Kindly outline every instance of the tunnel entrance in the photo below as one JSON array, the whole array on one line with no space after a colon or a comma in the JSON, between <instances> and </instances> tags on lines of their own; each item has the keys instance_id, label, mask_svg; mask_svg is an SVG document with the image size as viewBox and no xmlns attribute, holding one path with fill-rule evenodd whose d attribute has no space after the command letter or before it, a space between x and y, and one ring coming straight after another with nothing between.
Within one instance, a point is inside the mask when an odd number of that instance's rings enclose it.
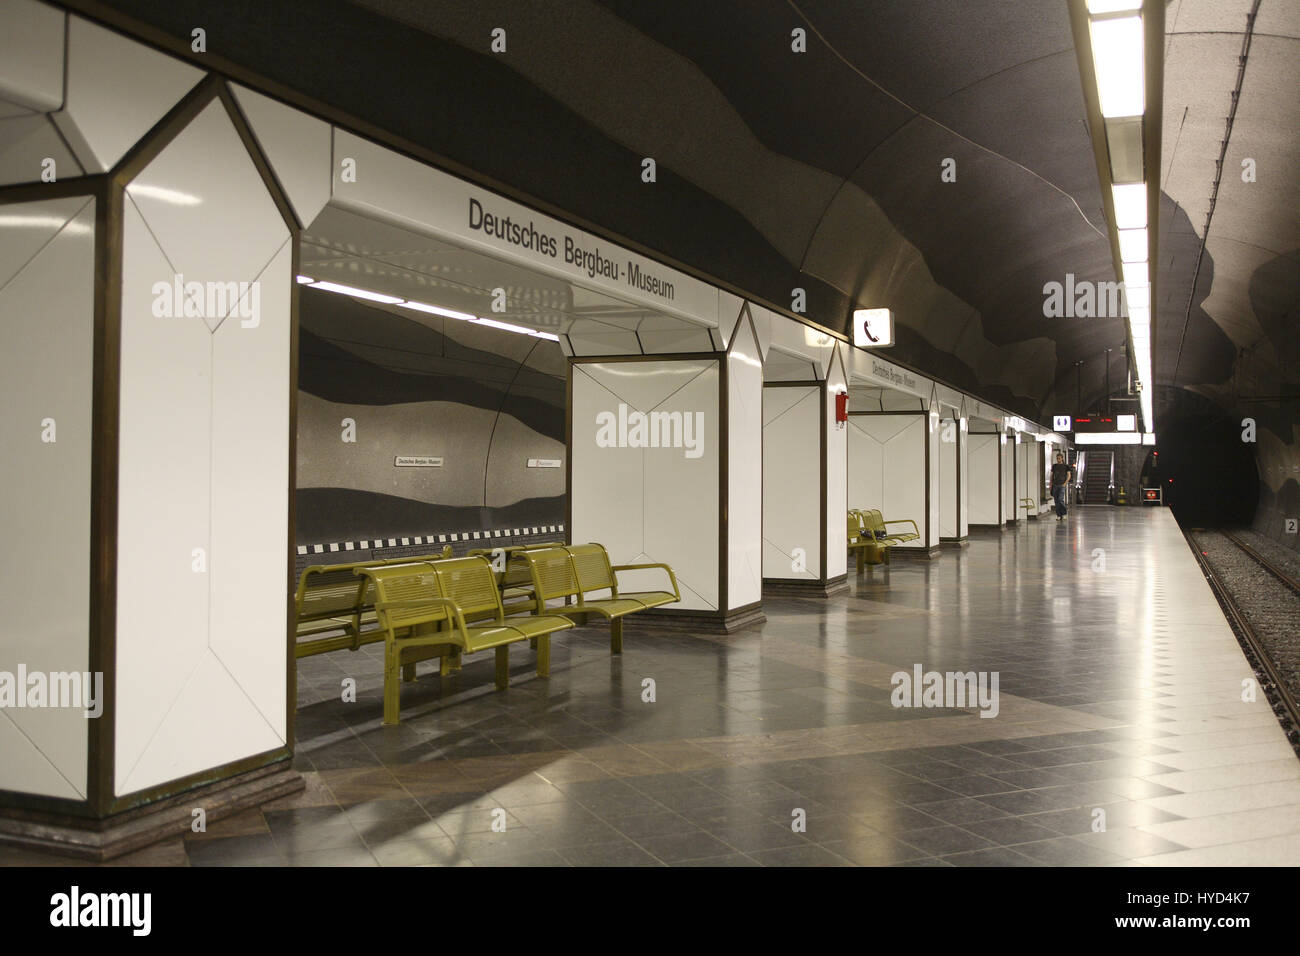
<instances>
[{"instance_id":1,"label":"tunnel entrance","mask_svg":"<svg viewBox=\"0 0 1300 956\"><path fill-rule=\"evenodd\" d=\"M1252 446L1242 441L1240 422L1220 415L1197 413L1179 419L1162 429L1158 446L1147 458L1142 471L1142 487L1162 487L1165 501L1181 524L1212 527L1246 525L1252 521L1258 504L1259 482Z\"/></svg>"}]
</instances>

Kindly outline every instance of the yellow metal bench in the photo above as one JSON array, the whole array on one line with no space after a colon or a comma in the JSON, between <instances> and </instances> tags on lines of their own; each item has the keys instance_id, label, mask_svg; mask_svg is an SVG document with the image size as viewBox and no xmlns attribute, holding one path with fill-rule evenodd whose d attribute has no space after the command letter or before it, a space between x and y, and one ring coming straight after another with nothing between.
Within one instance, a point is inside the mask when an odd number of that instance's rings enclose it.
<instances>
[{"instance_id":1,"label":"yellow metal bench","mask_svg":"<svg viewBox=\"0 0 1300 956\"><path fill-rule=\"evenodd\" d=\"M912 519L906 519L884 520L881 511L875 509L862 512L868 531L875 533L876 539L885 541L891 544L900 544L920 539L919 529L916 522ZM910 525L912 530L908 531L890 532L887 527L892 524L903 524Z\"/></svg>"},{"instance_id":2,"label":"yellow metal bench","mask_svg":"<svg viewBox=\"0 0 1300 956\"><path fill-rule=\"evenodd\" d=\"M373 591L367 580L357 580L355 572L357 568L393 566L431 561L451 557L452 549L449 544L436 554L398 557L330 565L313 565L302 570L295 596L296 632L295 659L342 649L357 650L360 646L383 640L383 633L376 628Z\"/></svg>"},{"instance_id":3,"label":"yellow metal bench","mask_svg":"<svg viewBox=\"0 0 1300 956\"><path fill-rule=\"evenodd\" d=\"M505 690L509 680L509 644L534 638L537 642L537 674L548 678L550 669L549 634L573 627L573 621L558 615L505 616L491 564L483 557L476 556L444 560L422 565L357 569L357 574L371 581L376 598L375 609L385 642L384 691L384 724L397 724L400 719L400 678L412 651L431 648L443 654L450 647L463 654L492 649L496 652L495 686Z\"/></svg>"},{"instance_id":4,"label":"yellow metal bench","mask_svg":"<svg viewBox=\"0 0 1300 956\"><path fill-rule=\"evenodd\" d=\"M673 570L667 564L653 563L611 566L604 546L595 543L520 552L515 559L527 564L535 597L535 613L553 613L584 620L591 614L606 618L610 624L611 654L622 652L623 618L632 613L680 601L680 593ZM666 572L672 591L618 592L617 572L660 568ZM592 597L593 593L608 590L609 597ZM559 606L549 606L549 602L559 600L565 603Z\"/></svg>"},{"instance_id":5,"label":"yellow metal bench","mask_svg":"<svg viewBox=\"0 0 1300 956\"><path fill-rule=\"evenodd\" d=\"M861 573L867 564L888 564L887 545L878 540L868 529L865 514L856 510L849 510L847 514L847 548L855 554L857 572Z\"/></svg>"}]
</instances>

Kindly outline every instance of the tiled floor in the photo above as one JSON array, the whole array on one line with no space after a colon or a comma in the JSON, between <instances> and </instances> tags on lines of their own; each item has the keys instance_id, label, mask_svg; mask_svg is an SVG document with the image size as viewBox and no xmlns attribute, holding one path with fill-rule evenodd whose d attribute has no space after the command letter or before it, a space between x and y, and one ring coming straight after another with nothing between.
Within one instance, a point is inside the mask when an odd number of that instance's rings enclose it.
<instances>
[{"instance_id":1,"label":"tiled floor","mask_svg":"<svg viewBox=\"0 0 1300 956\"><path fill-rule=\"evenodd\" d=\"M300 795L211 824L207 833L152 848L120 862L186 865L954 865L959 866L1293 864L1300 859L1300 765L1264 700L1242 702L1242 681L1252 674L1168 511L1078 508L1064 524L1048 518L999 535L987 533L929 563L903 560L858 579L851 593L827 600L768 600L766 625L726 637L699 637L628 624L624 656L611 659L604 629L576 629L556 642L550 681L536 679L528 651L516 653L513 685L496 693L489 654L446 681L427 671L404 689L402 726L382 728L378 656L374 647L310 659L301 665L297 764L308 784ZM982 719L973 708L894 708L890 676L921 668L998 673L998 716ZM2 862L63 862L0 848ZM341 680L357 678L359 702L340 702ZM654 702L642 699L645 679L654 680Z\"/></svg>"}]
</instances>

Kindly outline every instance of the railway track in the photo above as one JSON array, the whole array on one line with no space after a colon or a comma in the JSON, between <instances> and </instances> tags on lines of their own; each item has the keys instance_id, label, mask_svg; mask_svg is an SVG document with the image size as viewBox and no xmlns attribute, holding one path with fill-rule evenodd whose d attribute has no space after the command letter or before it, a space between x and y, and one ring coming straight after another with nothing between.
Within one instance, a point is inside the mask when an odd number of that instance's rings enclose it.
<instances>
[{"instance_id":1,"label":"railway track","mask_svg":"<svg viewBox=\"0 0 1300 956\"><path fill-rule=\"evenodd\" d=\"M1289 628L1284 620L1280 625L1274 610L1278 602L1264 602L1266 612L1252 608L1253 614L1242 608L1232 588L1227 585L1210 559L1218 539L1225 541L1287 589L1295 597L1300 598L1300 582L1268 559L1232 532L1193 528L1184 532L1200 565L1261 683L1292 745L1300 752L1300 682L1275 659L1274 650L1289 637L1292 642L1300 642L1300 617L1291 617ZM1294 654L1295 643L1288 646Z\"/></svg>"}]
</instances>

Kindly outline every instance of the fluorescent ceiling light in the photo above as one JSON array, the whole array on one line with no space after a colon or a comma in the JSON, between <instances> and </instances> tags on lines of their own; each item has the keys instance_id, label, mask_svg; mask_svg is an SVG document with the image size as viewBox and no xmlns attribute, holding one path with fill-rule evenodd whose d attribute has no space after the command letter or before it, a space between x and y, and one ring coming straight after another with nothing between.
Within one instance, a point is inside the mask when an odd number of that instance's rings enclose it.
<instances>
[{"instance_id":1,"label":"fluorescent ceiling light","mask_svg":"<svg viewBox=\"0 0 1300 956\"><path fill-rule=\"evenodd\" d=\"M1139 183L1112 185L1115 213L1115 225L1118 230L1142 228L1147 226L1147 198L1146 183Z\"/></svg>"},{"instance_id":2,"label":"fluorescent ceiling light","mask_svg":"<svg viewBox=\"0 0 1300 956\"><path fill-rule=\"evenodd\" d=\"M471 314L451 310L419 302L409 300L399 303L401 307L433 314L453 319L465 321L476 321L477 317Z\"/></svg>"},{"instance_id":3,"label":"fluorescent ceiling light","mask_svg":"<svg viewBox=\"0 0 1300 956\"><path fill-rule=\"evenodd\" d=\"M1146 261L1122 263L1122 278L1127 291L1145 288L1149 290L1148 268Z\"/></svg>"},{"instance_id":4,"label":"fluorescent ceiling light","mask_svg":"<svg viewBox=\"0 0 1300 956\"><path fill-rule=\"evenodd\" d=\"M1076 433L1073 440L1076 445L1116 445L1139 444L1141 440L1141 435L1135 432L1100 432L1094 433L1086 432L1084 433Z\"/></svg>"},{"instance_id":5,"label":"fluorescent ceiling light","mask_svg":"<svg viewBox=\"0 0 1300 956\"><path fill-rule=\"evenodd\" d=\"M1130 288L1126 285L1124 291L1124 299L1127 310L1130 315L1136 312L1149 311L1150 301L1150 287L1145 285Z\"/></svg>"},{"instance_id":6,"label":"fluorescent ceiling light","mask_svg":"<svg viewBox=\"0 0 1300 956\"><path fill-rule=\"evenodd\" d=\"M299 275L295 278L298 284L311 284L317 281L313 278L308 276L303 275Z\"/></svg>"},{"instance_id":7,"label":"fluorescent ceiling light","mask_svg":"<svg viewBox=\"0 0 1300 956\"><path fill-rule=\"evenodd\" d=\"M525 334L532 334L533 330L520 326L501 322L486 318L478 318L478 324L485 325L503 330Z\"/></svg>"},{"instance_id":8,"label":"fluorescent ceiling light","mask_svg":"<svg viewBox=\"0 0 1300 956\"><path fill-rule=\"evenodd\" d=\"M1147 432L1142 435L1142 445L1156 445L1156 434L1153 432Z\"/></svg>"},{"instance_id":9,"label":"fluorescent ceiling light","mask_svg":"<svg viewBox=\"0 0 1300 956\"><path fill-rule=\"evenodd\" d=\"M1087 0L1087 9L1090 14L1101 14L1117 12L1136 11L1140 10L1142 4L1141 0Z\"/></svg>"},{"instance_id":10,"label":"fluorescent ceiling light","mask_svg":"<svg viewBox=\"0 0 1300 956\"><path fill-rule=\"evenodd\" d=\"M1147 228L1139 229L1122 229L1118 230L1121 259L1121 263L1145 263L1148 259Z\"/></svg>"},{"instance_id":11,"label":"fluorescent ceiling light","mask_svg":"<svg viewBox=\"0 0 1300 956\"><path fill-rule=\"evenodd\" d=\"M1143 23L1141 16L1131 16L1090 21L1093 57L1102 117L1125 117L1142 115L1145 108L1144 86Z\"/></svg>"},{"instance_id":12,"label":"fluorescent ceiling light","mask_svg":"<svg viewBox=\"0 0 1300 956\"><path fill-rule=\"evenodd\" d=\"M535 332L529 332L533 336L551 341L559 341L559 336L551 333L537 331Z\"/></svg>"},{"instance_id":13,"label":"fluorescent ceiling light","mask_svg":"<svg viewBox=\"0 0 1300 956\"><path fill-rule=\"evenodd\" d=\"M382 294L330 282L321 281L311 284L312 288L344 294L354 297L375 301L387 304L397 304L403 302L401 298Z\"/></svg>"}]
</instances>

